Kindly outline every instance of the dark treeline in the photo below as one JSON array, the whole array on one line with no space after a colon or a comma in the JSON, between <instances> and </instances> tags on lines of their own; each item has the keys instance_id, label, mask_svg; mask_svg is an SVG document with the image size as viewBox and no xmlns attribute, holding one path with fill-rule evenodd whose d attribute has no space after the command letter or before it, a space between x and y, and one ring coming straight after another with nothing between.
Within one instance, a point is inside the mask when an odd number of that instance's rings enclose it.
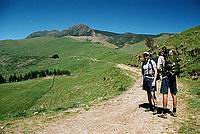
<instances>
[{"instance_id":1,"label":"dark treeline","mask_svg":"<svg viewBox=\"0 0 200 134\"><path fill-rule=\"evenodd\" d=\"M36 71L32 71L24 75L21 75L21 74L17 76L16 74L12 75L11 74L8 80L6 80L1 74L0 77L0 83L4 83L9 82L9 83L13 82L26 81L24 80L34 79L39 77L43 77L55 75L65 75L69 76L71 75L70 71L66 70L61 70L57 69L57 70L55 69L51 71L47 69L47 70Z\"/></svg>"}]
</instances>

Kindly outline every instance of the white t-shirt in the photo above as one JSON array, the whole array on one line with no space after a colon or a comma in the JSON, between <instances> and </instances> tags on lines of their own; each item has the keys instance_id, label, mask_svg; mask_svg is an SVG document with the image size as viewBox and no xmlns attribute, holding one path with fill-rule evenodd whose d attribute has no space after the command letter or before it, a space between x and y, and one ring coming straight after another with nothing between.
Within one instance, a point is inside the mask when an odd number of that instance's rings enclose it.
<instances>
[{"instance_id":1,"label":"white t-shirt","mask_svg":"<svg viewBox=\"0 0 200 134\"><path fill-rule=\"evenodd\" d=\"M160 66L161 71L162 69L165 65L165 61L163 56L159 56L158 61L157 65L158 63Z\"/></svg>"},{"instance_id":2,"label":"white t-shirt","mask_svg":"<svg viewBox=\"0 0 200 134\"><path fill-rule=\"evenodd\" d=\"M153 60L149 59L148 59L147 63L142 66L142 62L141 64L143 71L144 69L144 74L142 75L152 75L154 73L153 69L153 68L155 68L156 68L156 64ZM150 62L150 60L152 64L151 66ZM152 69L152 67L152 65L153 67Z\"/></svg>"}]
</instances>

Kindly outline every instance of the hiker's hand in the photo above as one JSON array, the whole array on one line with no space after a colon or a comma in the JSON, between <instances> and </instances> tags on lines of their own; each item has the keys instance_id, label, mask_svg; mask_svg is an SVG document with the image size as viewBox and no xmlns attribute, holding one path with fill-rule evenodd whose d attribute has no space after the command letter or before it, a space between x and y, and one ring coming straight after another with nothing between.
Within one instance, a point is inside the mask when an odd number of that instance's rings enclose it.
<instances>
[{"instance_id":1,"label":"hiker's hand","mask_svg":"<svg viewBox=\"0 0 200 134\"><path fill-rule=\"evenodd\" d=\"M141 82L140 84L141 88L143 86L143 82Z\"/></svg>"},{"instance_id":2,"label":"hiker's hand","mask_svg":"<svg viewBox=\"0 0 200 134\"><path fill-rule=\"evenodd\" d=\"M160 80L162 83L162 75L160 75Z\"/></svg>"},{"instance_id":3,"label":"hiker's hand","mask_svg":"<svg viewBox=\"0 0 200 134\"><path fill-rule=\"evenodd\" d=\"M155 85L155 81L153 81L152 84L153 88Z\"/></svg>"}]
</instances>

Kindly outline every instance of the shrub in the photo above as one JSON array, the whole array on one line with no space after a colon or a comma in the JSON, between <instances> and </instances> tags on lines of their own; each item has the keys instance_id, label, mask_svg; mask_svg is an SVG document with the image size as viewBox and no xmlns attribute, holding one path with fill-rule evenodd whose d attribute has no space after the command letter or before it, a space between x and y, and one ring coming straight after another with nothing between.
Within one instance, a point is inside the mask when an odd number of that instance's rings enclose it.
<instances>
[{"instance_id":1,"label":"shrub","mask_svg":"<svg viewBox=\"0 0 200 134\"><path fill-rule=\"evenodd\" d=\"M10 116L13 117L18 118L22 117L26 117L27 115L26 111L16 111L18 112L11 113Z\"/></svg>"},{"instance_id":2,"label":"shrub","mask_svg":"<svg viewBox=\"0 0 200 134\"><path fill-rule=\"evenodd\" d=\"M58 54L54 54L51 58L55 58L53 59L59 58Z\"/></svg>"},{"instance_id":3,"label":"shrub","mask_svg":"<svg viewBox=\"0 0 200 134\"><path fill-rule=\"evenodd\" d=\"M0 76L0 85L2 83L6 83L6 79L1 75Z\"/></svg>"}]
</instances>

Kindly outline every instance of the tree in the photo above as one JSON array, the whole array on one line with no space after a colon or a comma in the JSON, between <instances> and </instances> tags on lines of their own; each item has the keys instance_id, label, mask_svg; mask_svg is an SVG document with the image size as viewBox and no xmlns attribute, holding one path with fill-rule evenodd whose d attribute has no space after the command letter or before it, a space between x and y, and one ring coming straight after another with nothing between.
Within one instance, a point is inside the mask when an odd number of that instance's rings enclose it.
<instances>
[{"instance_id":1,"label":"tree","mask_svg":"<svg viewBox=\"0 0 200 134\"><path fill-rule=\"evenodd\" d=\"M11 83L13 80L13 76L11 74L9 77L9 82Z\"/></svg>"},{"instance_id":2,"label":"tree","mask_svg":"<svg viewBox=\"0 0 200 134\"><path fill-rule=\"evenodd\" d=\"M72 75L71 74L69 70L64 71L64 75L65 74L68 76Z\"/></svg>"},{"instance_id":3,"label":"tree","mask_svg":"<svg viewBox=\"0 0 200 134\"><path fill-rule=\"evenodd\" d=\"M58 68L57 71L57 75L62 75L62 73Z\"/></svg>"},{"instance_id":4,"label":"tree","mask_svg":"<svg viewBox=\"0 0 200 134\"><path fill-rule=\"evenodd\" d=\"M145 45L152 50L154 50L155 49L154 42L153 38L151 38L147 37L145 40Z\"/></svg>"},{"instance_id":5,"label":"tree","mask_svg":"<svg viewBox=\"0 0 200 134\"><path fill-rule=\"evenodd\" d=\"M19 80L20 81L24 80L23 79L23 77L20 73Z\"/></svg>"},{"instance_id":6,"label":"tree","mask_svg":"<svg viewBox=\"0 0 200 134\"><path fill-rule=\"evenodd\" d=\"M45 71L46 75L51 75L50 71L47 69Z\"/></svg>"},{"instance_id":7,"label":"tree","mask_svg":"<svg viewBox=\"0 0 200 134\"><path fill-rule=\"evenodd\" d=\"M0 85L2 83L6 83L6 79L1 75L0 76Z\"/></svg>"},{"instance_id":8,"label":"tree","mask_svg":"<svg viewBox=\"0 0 200 134\"><path fill-rule=\"evenodd\" d=\"M19 81L18 76L17 78L16 74L12 75L10 75L9 80L10 84L11 82L15 82Z\"/></svg>"},{"instance_id":9,"label":"tree","mask_svg":"<svg viewBox=\"0 0 200 134\"><path fill-rule=\"evenodd\" d=\"M28 80L29 78L28 74L25 74L24 78L23 76L23 80Z\"/></svg>"},{"instance_id":10,"label":"tree","mask_svg":"<svg viewBox=\"0 0 200 134\"><path fill-rule=\"evenodd\" d=\"M19 81L19 79L15 73L13 76L13 81L15 82Z\"/></svg>"},{"instance_id":11,"label":"tree","mask_svg":"<svg viewBox=\"0 0 200 134\"><path fill-rule=\"evenodd\" d=\"M31 71L32 79L37 78L37 72L35 71Z\"/></svg>"},{"instance_id":12,"label":"tree","mask_svg":"<svg viewBox=\"0 0 200 134\"><path fill-rule=\"evenodd\" d=\"M56 75L57 75L57 73L56 69L54 69L53 74Z\"/></svg>"},{"instance_id":13,"label":"tree","mask_svg":"<svg viewBox=\"0 0 200 134\"><path fill-rule=\"evenodd\" d=\"M39 77L46 77L46 75L45 71L41 70L43 71L39 71Z\"/></svg>"}]
</instances>

